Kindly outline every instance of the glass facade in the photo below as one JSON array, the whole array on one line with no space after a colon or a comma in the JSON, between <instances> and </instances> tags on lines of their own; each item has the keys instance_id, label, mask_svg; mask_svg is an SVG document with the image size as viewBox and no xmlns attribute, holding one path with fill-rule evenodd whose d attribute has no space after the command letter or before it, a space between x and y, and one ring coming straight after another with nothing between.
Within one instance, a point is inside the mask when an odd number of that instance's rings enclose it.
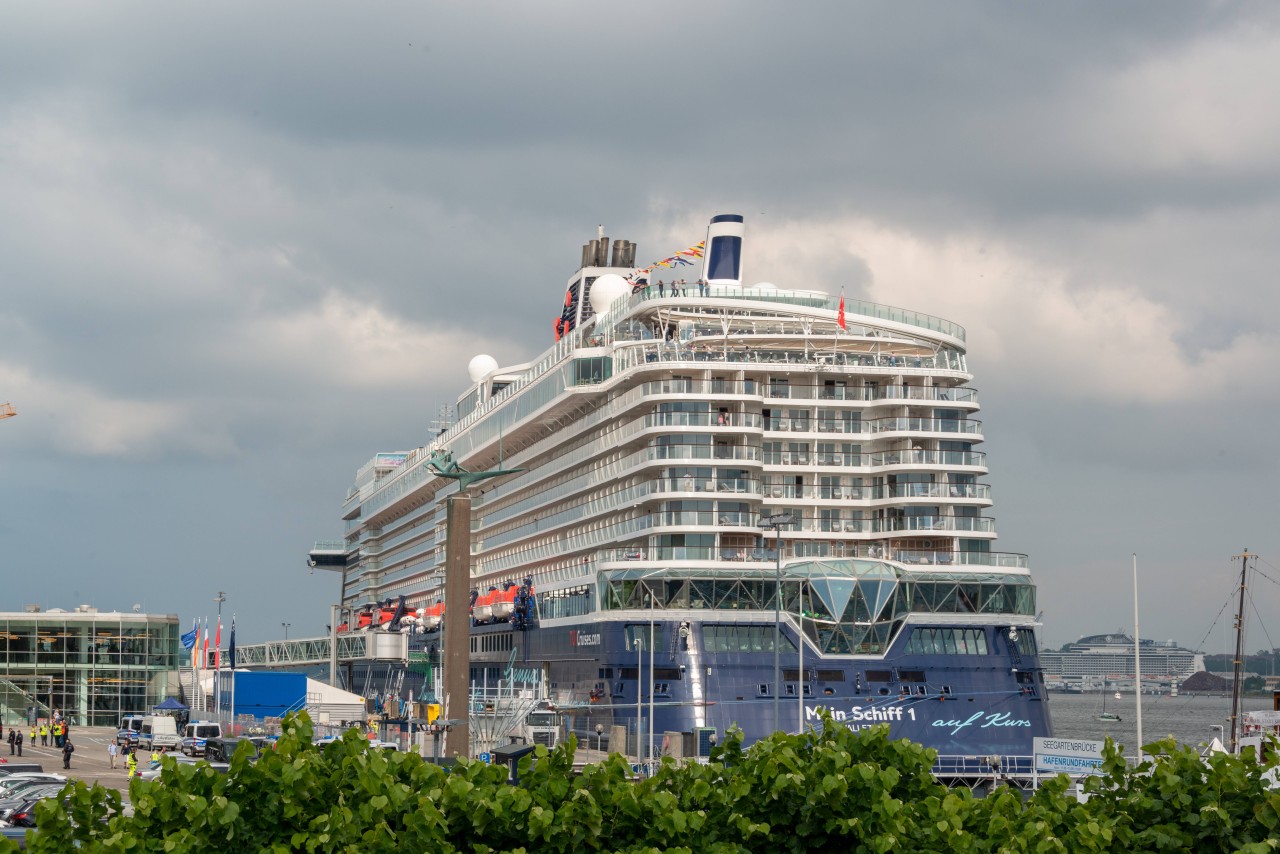
<instances>
[{"instance_id":1,"label":"glass facade","mask_svg":"<svg viewBox=\"0 0 1280 854\"><path fill-rule=\"evenodd\" d=\"M53 611L38 613L0 613L0 720L9 725L30 720L30 716L47 717L52 709L58 709L75 725L116 725L122 714L147 711L177 689L180 643L177 616L171 615Z\"/></svg>"}]
</instances>

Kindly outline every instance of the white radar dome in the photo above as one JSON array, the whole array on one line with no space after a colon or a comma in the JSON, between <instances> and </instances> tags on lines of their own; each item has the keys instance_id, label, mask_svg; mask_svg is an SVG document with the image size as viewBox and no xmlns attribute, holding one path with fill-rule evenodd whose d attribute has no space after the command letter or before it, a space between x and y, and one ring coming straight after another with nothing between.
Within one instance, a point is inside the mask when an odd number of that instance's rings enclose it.
<instances>
[{"instance_id":1,"label":"white radar dome","mask_svg":"<svg viewBox=\"0 0 1280 854\"><path fill-rule=\"evenodd\" d=\"M596 314L604 314L615 301L630 293L631 287L623 277L616 274L608 273L597 278L592 285L590 293L590 300L592 308Z\"/></svg>"},{"instance_id":2,"label":"white radar dome","mask_svg":"<svg viewBox=\"0 0 1280 854\"><path fill-rule=\"evenodd\" d=\"M479 382L498 369L498 362L491 356L486 354L482 354L474 357L468 364L468 373L469 377L472 382Z\"/></svg>"}]
</instances>

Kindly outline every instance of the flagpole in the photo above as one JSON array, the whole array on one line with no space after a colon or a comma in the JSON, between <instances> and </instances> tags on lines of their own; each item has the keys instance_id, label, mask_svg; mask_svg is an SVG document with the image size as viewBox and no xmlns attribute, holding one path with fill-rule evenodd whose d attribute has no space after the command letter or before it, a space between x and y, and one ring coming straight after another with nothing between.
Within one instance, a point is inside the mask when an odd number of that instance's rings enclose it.
<instances>
[{"instance_id":1,"label":"flagpole","mask_svg":"<svg viewBox=\"0 0 1280 854\"><path fill-rule=\"evenodd\" d=\"M235 644L235 626L236 618L233 611L229 648L231 680L231 709L230 713L231 727L234 734L235 720L235 701L236 679Z\"/></svg>"}]
</instances>

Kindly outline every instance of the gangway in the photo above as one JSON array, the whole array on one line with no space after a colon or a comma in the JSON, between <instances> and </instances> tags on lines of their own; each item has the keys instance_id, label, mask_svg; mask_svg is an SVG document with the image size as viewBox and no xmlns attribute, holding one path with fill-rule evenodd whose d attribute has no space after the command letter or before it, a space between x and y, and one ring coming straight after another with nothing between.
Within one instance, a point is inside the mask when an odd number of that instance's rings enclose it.
<instances>
[{"instance_id":1,"label":"gangway","mask_svg":"<svg viewBox=\"0 0 1280 854\"><path fill-rule=\"evenodd\" d=\"M331 636L313 638L291 639L236 646L236 667L263 668L328 664L331 660ZM337 652L339 663L382 662L408 663L408 634L375 630L354 631L337 634ZM225 649L222 653L223 660L229 660Z\"/></svg>"}]
</instances>

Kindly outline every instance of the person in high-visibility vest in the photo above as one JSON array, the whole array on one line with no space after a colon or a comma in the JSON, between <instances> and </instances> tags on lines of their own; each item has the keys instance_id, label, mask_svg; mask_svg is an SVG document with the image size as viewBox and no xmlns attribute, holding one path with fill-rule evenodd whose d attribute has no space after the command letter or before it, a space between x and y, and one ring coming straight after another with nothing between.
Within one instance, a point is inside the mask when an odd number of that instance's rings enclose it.
<instances>
[{"instance_id":1,"label":"person in high-visibility vest","mask_svg":"<svg viewBox=\"0 0 1280 854\"><path fill-rule=\"evenodd\" d=\"M137 772L137 761L134 749L130 749L128 754L127 763L128 778L133 778Z\"/></svg>"},{"instance_id":2,"label":"person in high-visibility vest","mask_svg":"<svg viewBox=\"0 0 1280 854\"><path fill-rule=\"evenodd\" d=\"M160 759L160 753L158 749L153 749L150 755L150 762L158 762Z\"/></svg>"}]
</instances>

